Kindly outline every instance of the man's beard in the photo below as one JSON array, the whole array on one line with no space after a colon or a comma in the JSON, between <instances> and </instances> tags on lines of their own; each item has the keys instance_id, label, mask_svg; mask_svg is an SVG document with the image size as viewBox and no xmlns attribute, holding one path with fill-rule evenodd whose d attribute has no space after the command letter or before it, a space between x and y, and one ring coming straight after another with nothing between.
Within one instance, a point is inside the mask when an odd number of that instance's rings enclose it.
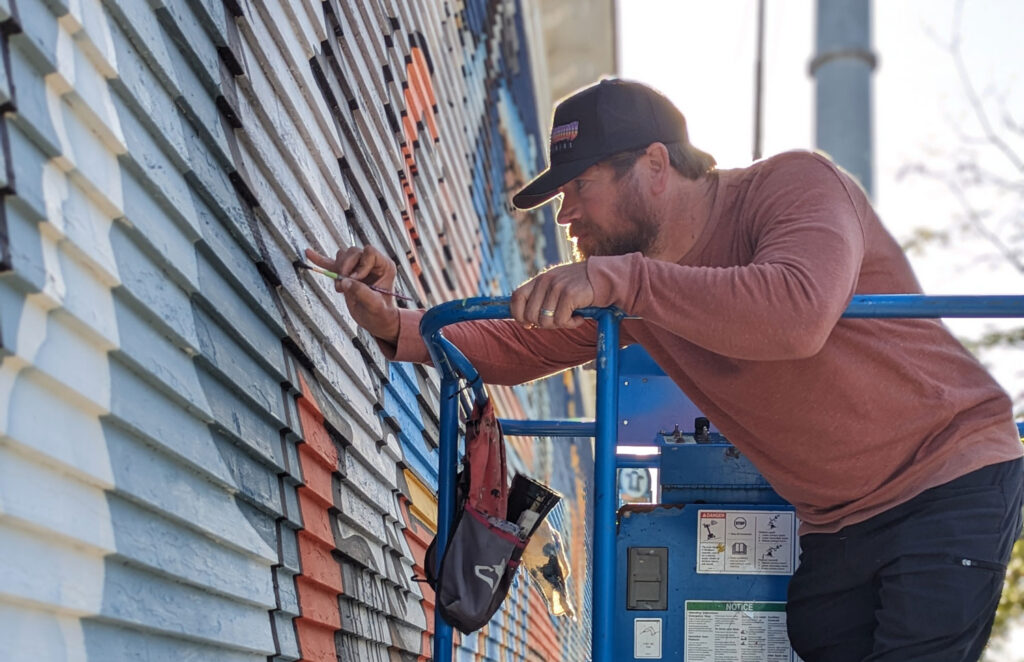
<instances>
[{"instance_id":1,"label":"man's beard","mask_svg":"<svg viewBox=\"0 0 1024 662\"><path fill-rule=\"evenodd\" d=\"M623 183L623 194L615 204L615 214L618 224L613 233L602 236L594 235L585 235L592 247L583 250L577 241L573 248L573 257L576 262L581 262L590 256L599 256L622 255L634 252L649 253L657 239L657 227L647 200L641 196L634 179L631 175L628 181Z\"/></svg>"}]
</instances>

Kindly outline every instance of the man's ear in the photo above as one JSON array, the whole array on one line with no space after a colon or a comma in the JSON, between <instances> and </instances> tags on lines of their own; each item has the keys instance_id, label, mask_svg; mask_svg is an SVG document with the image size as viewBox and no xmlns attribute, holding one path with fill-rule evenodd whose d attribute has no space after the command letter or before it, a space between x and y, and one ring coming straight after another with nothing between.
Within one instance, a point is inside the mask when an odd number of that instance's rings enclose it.
<instances>
[{"instance_id":1,"label":"man's ear","mask_svg":"<svg viewBox=\"0 0 1024 662\"><path fill-rule=\"evenodd\" d=\"M669 179L672 169L667 149L663 143L655 142L648 146L647 150L644 156L644 161L647 168L653 193L657 194L662 192L667 188Z\"/></svg>"}]
</instances>

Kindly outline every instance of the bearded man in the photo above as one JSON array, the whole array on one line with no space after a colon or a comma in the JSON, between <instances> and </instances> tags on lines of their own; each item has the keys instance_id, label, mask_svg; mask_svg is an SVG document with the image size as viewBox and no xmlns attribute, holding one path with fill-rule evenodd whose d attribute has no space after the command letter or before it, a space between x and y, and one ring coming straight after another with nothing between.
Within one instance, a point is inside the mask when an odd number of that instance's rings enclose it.
<instances>
[{"instance_id":1,"label":"bearded man","mask_svg":"<svg viewBox=\"0 0 1024 662\"><path fill-rule=\"evenodd\" d=\"M977 660L988 638L1011 549L1021 529L1022 451L1008 396L938 320L843 319L842 315L854 294L921 293L911 267L858 184L823 154L788 152L739 169L717 170L714 158L690 144L684 115L662 94L638 82L602 80L561 101L554 113L548 168L512 198L524 210L559 198L558 219L575 245L578 261L553 267L519 287L511 296L512 320L467 323L450 327L445 333L490 383L522 383L595 358L594 323L572 315L579 307L616 306L635 318L621 322L623 344L639 343L715 425L795 508L801 523L801 563L790 584L786 619L793 648L805 662L944 660ZM337 281L355 320L377 338L390 359L429 362L418 328L422 311L398 310L391 299L367 286L392 287L396 266L374 247L348 247L329 258L310 251L309 260L354 279Z\"/></svg>"}]
</instances>

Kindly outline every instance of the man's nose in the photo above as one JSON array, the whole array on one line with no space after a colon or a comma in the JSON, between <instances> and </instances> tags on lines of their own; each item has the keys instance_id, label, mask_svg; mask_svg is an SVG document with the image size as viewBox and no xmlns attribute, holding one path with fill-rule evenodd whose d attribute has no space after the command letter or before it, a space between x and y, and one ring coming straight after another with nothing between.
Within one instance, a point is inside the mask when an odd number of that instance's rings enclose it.
<instances>
[{"instance_id":1,"label":"man's nose","mask_svg":"<svg viewBox=\"0 0 1024 662\"><path fill-rule=\"evenodd\" d=\"M579 209L578 202L572 194L566 191L564 186L561 190L562 196L559 202L559 207L556 216L556 222L561 225L567 225L579 218Z\"/></svg>"}]
</instances>

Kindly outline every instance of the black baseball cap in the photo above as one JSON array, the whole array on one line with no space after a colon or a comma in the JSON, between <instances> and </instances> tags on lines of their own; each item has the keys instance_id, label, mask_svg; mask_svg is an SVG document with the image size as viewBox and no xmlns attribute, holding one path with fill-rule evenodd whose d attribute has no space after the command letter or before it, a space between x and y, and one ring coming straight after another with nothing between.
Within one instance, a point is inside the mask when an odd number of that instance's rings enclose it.
<instances>
[{"instance_id":1,"label":"black baseball cap","mask_svg":"<svg viewBox=\"0 0 1024 662\"><path fill-rule=\"evenodd\" d=\"M559 102L554 113L549 148L549 167L513 196L513 205L520 209L530 209L545 203L555 196L561 186L583 173L587 168L617 153L646 146L654 142L671 143L688 141L685 119L681 112L661 93L641 83L621 79L609 78L578 91Z\"/></svg>"}]
</instances>

